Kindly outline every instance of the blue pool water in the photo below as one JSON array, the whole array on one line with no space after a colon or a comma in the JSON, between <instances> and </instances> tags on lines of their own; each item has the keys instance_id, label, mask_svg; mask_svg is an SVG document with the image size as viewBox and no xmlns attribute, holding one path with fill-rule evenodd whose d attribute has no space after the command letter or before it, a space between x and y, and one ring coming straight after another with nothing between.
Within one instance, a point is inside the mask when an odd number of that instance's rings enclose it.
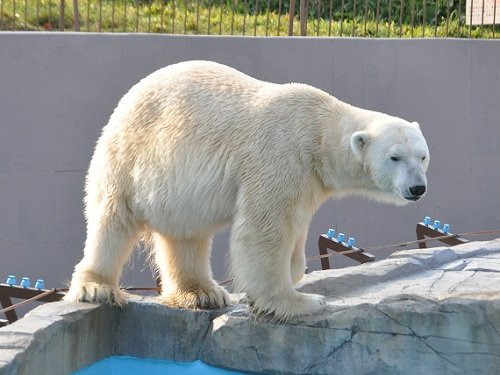
<instances>
[{"instance_id":1,"label":"blue pool water","mask_svg":"<svg viewBox=\"0 0 500 375\"><path fill-rule=\"evenodd\" d=\"M245 374L241 372L227 370L207 365L201 361L189 362L176 362L156 360L152 360L130 357L113 356L103 359L85 368L73 373L73 375L135 375L139 374L156 375L162 374L189 375L197 374L210 375L228 375Z\"/></svg>"}]
</instances>

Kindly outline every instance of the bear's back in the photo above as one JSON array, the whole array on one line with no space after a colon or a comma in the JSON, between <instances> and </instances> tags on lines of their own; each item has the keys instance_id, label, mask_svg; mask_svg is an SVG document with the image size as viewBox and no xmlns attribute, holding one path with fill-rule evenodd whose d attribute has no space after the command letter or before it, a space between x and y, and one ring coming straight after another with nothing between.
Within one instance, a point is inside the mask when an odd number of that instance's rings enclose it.
<instances>
[{"instance_id":1,"label":"bear's back","mask_svg":"<svg viewBox=\"0 0 500 375\"><path fill-rule=\"evenodd\" d=\"M216 152L246 155L262 153L285 155L293 150L310 149L312 146L303 146L320 137L323 127L335 122L335 114L338 101L323 91L307 85L294 83L286 84L271 83L258 80L229 67L217 63L205 61L190 61L168 66L154 72L135 85L121 100L103 134L102 142L107 150L116 147L116 153L126 152L131 160L136 156L169 158L179 150L195 150L199 154L210 154Z\"/></svg>"},{"instance_id":2,"label":"bear's back","mask_svg":"<svg viewBox=\"0 0 500 375\"><path fill-rule=\"evenodd\" d=\"M214 123L226 129L245 122L243 118L251 113L256 114L255 107L266 101L263 94L279 90L280 85L260 81L229 67L217 63L206 61L188 61L161 68L144 78L131 88L120 101L111 118L108 127L128 128L132 131L147 128L149 132L155 128L168 129L172 132L187 126L191 128L211 124L207 131L214 130Z\"/></svg>"}]
</instances>

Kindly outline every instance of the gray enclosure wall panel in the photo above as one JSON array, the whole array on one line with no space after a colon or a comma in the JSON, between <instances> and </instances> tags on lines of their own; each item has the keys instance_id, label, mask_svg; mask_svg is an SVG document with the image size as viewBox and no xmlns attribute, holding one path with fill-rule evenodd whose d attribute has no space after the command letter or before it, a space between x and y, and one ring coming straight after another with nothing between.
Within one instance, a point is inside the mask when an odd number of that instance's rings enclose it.
<instances>
[{"instance_id":1,"label":"gray enclosure wall panel","mask_svg":"<svg viewBox=\"0 0 500 375\"><path fill-rule=\"evenodd\" d=\"M355 197L329 202L322 206L312 221L307 242L307 255L317 255L317 237L331 226L356 237L360 246L382 245L415 239L414 225L426 215L451 223L453 232L500 228L499 172L500 108L500 40L407 40L308 38L269 38L49 33L0 33L0 279L9 274L44 278L48 287L59 287L70 277L74 264L81 258L85 234L82 199L84 179L96 140L121 96L138 80L160 67L188 59L207 59L224 63L260 79L281 83L295 81L316 86L351 104L396 115L420 123L430 148L429 193L422 202L402 207L392 207ZM136 252L122 279L123 284L147 286L152 284L151 274L144 262L144 255ZM228 231L215 237L213 263L215 276L219 279L225 278ZM337 266L352 264L336 256L333 263ZM380 258L390 254L388 250L375 253ZM308 267L319 270L319 262L312 262Z\"/></svg>"}]
</instances>

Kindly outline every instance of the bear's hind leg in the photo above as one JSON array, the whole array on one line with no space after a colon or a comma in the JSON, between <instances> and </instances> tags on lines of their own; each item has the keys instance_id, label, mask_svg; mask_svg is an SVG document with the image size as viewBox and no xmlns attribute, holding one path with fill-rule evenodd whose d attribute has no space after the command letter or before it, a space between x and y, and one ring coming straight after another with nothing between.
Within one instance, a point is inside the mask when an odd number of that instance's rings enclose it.
<instances>
[{"instance_id":1,"label":"bear's hind leg","mask_svg":"<svg viewBox=\"0 0 500 375\"><path fill-rule=\"evenodd\" d=\"M132 219L128 217L126 212L119 211L111 204L102 202L97 208L97 212L92 212L88 220L87 236L83 258L75 267L70 287L64 299L75 302L83 301L107 303L120 306L126 304L126 294L119 289L119 281L123 266L128 259L135 243L139 236L139 231Z\"/></svg>"},{"instance_id":2,"label":"bear's hind leg","mask_svg":"<svg viewBox=\"0 0 500 375\"><path fill-rule=\"evenodd\" d=\"M184 308L221 308L230 304L230 297L224 288L220 286L213 280L210 264L210 253L212 240L212 236L184 239L175 239L155 232L154 236L155 258L160 273L162 291L160 300L170 306Z\"/></svg>"}]
</instances>

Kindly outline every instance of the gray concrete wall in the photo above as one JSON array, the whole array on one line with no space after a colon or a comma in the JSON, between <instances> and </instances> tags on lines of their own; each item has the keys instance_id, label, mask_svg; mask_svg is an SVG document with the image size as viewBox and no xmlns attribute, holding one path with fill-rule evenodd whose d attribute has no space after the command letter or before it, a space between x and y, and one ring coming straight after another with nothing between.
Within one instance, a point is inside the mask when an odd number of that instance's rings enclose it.
<instances>
[{"instance_id":1,"label":"gray concrete wall","mask_svg":"<svg viewBox=\"0 0 500 375\"><path fill-rule=\"evenodd\" d=\"M359 246L381 245L415 239L414 226L425 214L451 223L454 232L500 227L499 173L500 103L498 92L500 85L500 42L480 40L404 40L289 38L193 37L186 36L31 33L0 33L0 279L10 273L45 278L49 287L57 287L70 277L73 266L81 258L85 232L82 210L82 190L85 172L99 134L120 97L139 79L162 66L188 59L208 59L227 64L258 78L275 82L304 82L318 87L349 103L419 121L430 146L429 193L422 202L404 207L387 206L356 198L328 202L319 210L312 223L307 244L307 255L317 255L316 243L319 234L336 225L348 235L356 235ZM136 254L123 279L124 284L151 285L151 276L140 255ZM216 237L213 261L217 278L224 278L227 232ZM318 270L319 261L309 265ZM376 252L381 258L389 251ZM337 257L337 265L346 264Z\"/></svg>"}]
</instances>

